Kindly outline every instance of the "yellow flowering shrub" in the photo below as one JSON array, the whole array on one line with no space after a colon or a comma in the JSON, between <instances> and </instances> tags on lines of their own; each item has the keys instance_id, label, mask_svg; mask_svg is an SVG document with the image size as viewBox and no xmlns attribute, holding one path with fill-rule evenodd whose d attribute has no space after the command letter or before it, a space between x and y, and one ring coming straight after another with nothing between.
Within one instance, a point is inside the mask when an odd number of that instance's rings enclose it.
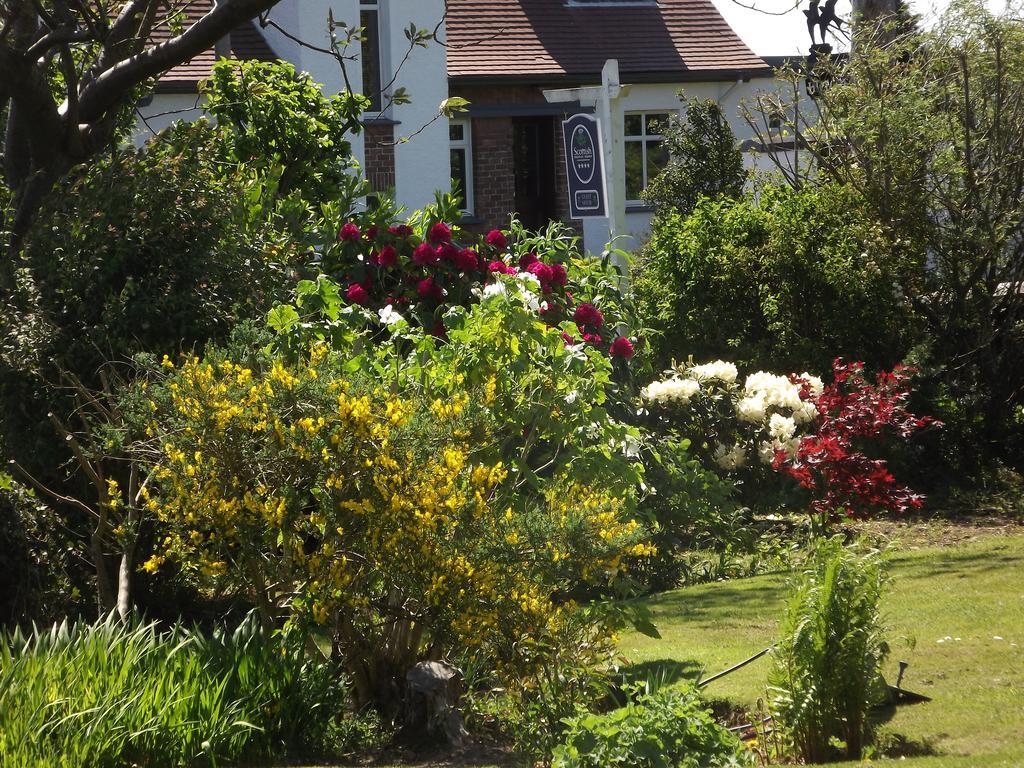
<instances>
[{"instance_id":1,"label":"yellow flowering shrub","mask_svg":"<svg viewBox=\"0 0 1024 768\"><path fill-rule=\"evenodd\" d=\"M574 610L572 594L582 584L606 585L620 578L634 559L651 555L644 526L628 516L623 500L565 477L552 480L540 493L517 488L504 461L494 459L494 382L440 399L411 388L395 392L362 373L346 371L346 359L319 344L293 364L262 355L244 364L221 355L164 362L159 377L148 387L149 439L139 450L155 467L153 484L144 491L146 508L162 523L158 549L143 567L154 572L170 559L201 581L248 595L270 621L288 617L315 622L328 628L353 678L358 700L381 702L407 669L420 658L476 652L488 655L512 677L529 665L529 639L556 634Z\"/></svg>"}]
</instances>

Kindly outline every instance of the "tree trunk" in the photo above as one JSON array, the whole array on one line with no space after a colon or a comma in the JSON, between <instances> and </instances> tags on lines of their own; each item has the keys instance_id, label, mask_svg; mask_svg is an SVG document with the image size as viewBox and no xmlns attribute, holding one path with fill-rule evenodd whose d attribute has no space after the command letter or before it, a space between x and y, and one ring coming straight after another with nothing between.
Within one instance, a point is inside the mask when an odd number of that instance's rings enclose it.
<instances>
[{"instance_id":1,"label":"tree trunk","mask_svg":"<svg viewBox=\"0 0 1024 768\"><path fill-rule=\"evenodd\" d=\"M105 512L103 512L91 537L90 548L96 574L98 608L100 616L105 616L117 607L117 594L113 588L113 582L110 575L104 550L104 543L106 539L108 525Z\"/></svg>"},{"instance_id":2,"label":"tree trunk","mask_svg":"<svg viewBox=\"0 0 1024 768\"><path fill-rule=\"evenodd\" d=\"M853 0L851 22L851 48L855 50L862 39L871 44L884 46L892 42L914 27L903 0Z\"/></svg>"}]
</instances>

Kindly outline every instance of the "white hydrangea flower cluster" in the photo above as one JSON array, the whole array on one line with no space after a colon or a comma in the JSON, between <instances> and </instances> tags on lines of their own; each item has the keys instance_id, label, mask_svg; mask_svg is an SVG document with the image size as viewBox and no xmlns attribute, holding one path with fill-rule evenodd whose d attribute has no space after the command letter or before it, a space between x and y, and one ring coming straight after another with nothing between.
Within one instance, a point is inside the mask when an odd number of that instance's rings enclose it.
<instances>
[{"instance_id":1,"label":"white hydrangea flower cluster","mask_svg":"<svg viewBox=\"0 0 1024 768\"><path fill-rule=\"evenodd\" d=\"M772 414L772 408L789 411L793 420L797 425L809 423L817 417L817 409L813 402L800 400L801 385L792 383L788 377L760 371L748 376L744 384L743 395L737 404L737 415L741 421L749 423L761 423ZM820 378L804 373L799 376L807 381L814 396L820 395L823 390L823 384Z\"/></svg>"},{"instance_id":2,"label":"white hydrangea flower cluster","mask_svg":"<svg viewBox=\"0 0 1024 768\"><path fill-rule=\"evenodd\" d=\"M700 384L692 379L673 377L664 380L652 382L642 392L643 398L656 403L671 403L688 404L690 400L700 389Z\"/></svg>"},{"instance_id":3,"label":"white hydrangea flower cluster","mask_svg":"<svg viewBox=\"0 0 1024 768\"><path fill-rule=\"evenodd\" d=\"M738 377L738 371L735 364L720 360L691 367L685 372L690 376L700 381L718 380L728 384L734 383Z\"/></svg>"},{"instance_id":4,"label":"white hydrangea flower cluster","mask_svg":"<svg viewBox=\"0 0 1024 768\"><path fill-rule=\"evenodd\" d=\"M793 383L788 376L759 371L748 376L741 386L737 385L738 371L734 364L718 360L684 369L664 380L652 382L642 392L643 398L654 403L675 403L686 405L706 387L720 381L733 400L736 417L747 437L735 445L717 444L713 452L713 460L723 470L732 471L744 466L749 456L755 454L764 464L771 464L778 450L783 450L791 457L796 457L801 441L801 427L811 424L819 415L814 401L801 399L802 383ZM805 372L796 377L806 383L815 398L823 392L824 386L820 378Z\"/></svg>"}]
</instances>

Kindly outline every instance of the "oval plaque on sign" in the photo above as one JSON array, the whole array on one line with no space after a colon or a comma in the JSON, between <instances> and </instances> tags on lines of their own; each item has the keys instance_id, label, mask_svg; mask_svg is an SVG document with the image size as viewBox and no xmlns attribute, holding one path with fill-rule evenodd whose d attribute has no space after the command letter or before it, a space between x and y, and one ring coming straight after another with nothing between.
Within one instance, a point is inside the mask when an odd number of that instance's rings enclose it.
<instances>
[{"instance_id":1,"label":"oval plaque on sign","mask_svg":"<svg viewBox=\"0 0 1024 768\"><path fill-rule=\"evenodd\" d=\"M575 174L582 184L588 184L593 177L595 169L595 144L590 132L585 126L577 125L574 129L571 142L572 154L572 166Z\"/></svg>"}]
</instances>

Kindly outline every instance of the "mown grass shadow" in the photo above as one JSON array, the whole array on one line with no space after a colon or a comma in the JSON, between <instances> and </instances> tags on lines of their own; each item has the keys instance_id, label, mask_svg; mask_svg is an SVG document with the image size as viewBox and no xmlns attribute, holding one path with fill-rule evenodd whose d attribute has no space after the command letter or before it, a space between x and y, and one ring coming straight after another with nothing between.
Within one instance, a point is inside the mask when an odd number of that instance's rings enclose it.
<instances>
[{"instance_id":1,"label":"mown grass shadow","mask_svg":"<svg viewBox=\"0 0 1024 768\"><path fill-rule=\"evenodd\" d=\"M670 614L682 621L708 621L733 623L764 615L776 615L786 593L785 580L781 577L760 577L732 586L720 584L704 585L662 593L649 598L646 602L654 614Z\"/></svg>"},{"instance_id":2,"label":"mown grass shadow","mask_svg":"<svg viewBox=\"0 0 1024 768\"><path fill-rule=\"evenodd\" d=\"M917 579L930 579L940 576L948 575L953 571L957 577L964 578L994 571L1002 571L1009 567L1024 567L1024 555L1011 552L1002 552L998 550L985 552L959 552L955 550L947 550L927 558L918 556L895 559L894 564L900 578Z\"/></svg>"}]
</instances>

